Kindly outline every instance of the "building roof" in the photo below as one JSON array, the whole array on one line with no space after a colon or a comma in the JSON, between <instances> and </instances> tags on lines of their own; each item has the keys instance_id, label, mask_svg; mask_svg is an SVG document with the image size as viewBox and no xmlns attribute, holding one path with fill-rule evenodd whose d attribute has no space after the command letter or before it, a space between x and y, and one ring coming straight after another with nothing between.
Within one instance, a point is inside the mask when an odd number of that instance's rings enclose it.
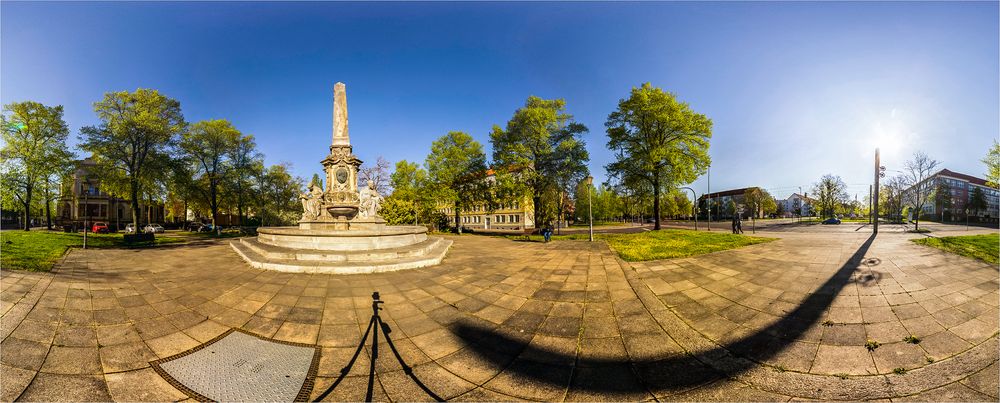
<instances>
[{"instance_id":1,"label":"building roof","mask_svg":"<svg viewBox=\"0 0 1000 403\"><path fill-rule=\"evenodd\" d=\"M971 183L984 186L988 186L985 179L980 178L948 170L949 169L943 169L935 174L931 177L941 175L963 180L967 181Z\"/></svg>"},{"instance_id":2,"label":"building roof","mask_svg":"<svg viewBox=\"0 0 1000 403\"><path fill-rule=\"evenodd\" d=\"M755 187L746 187L748 188L743 188L723 191L706 194L701 195L698 200L701 200L709 197L714 198L728 196L744 195L747 190L754 188Z\"/></svg>"},{"instance_id":3,"label":"building roof","mask_svg":"<svg viewBox=\"0 0 1000 403\"><path fill-rule=\"evenodd\" d=\"M796 197L800 199L806 200L807 202L811 202L815 201L815 199L803 195L799 195L798 193L793 192L790 196L784 200L787 200Z\"/></svg>"}]
</instances>

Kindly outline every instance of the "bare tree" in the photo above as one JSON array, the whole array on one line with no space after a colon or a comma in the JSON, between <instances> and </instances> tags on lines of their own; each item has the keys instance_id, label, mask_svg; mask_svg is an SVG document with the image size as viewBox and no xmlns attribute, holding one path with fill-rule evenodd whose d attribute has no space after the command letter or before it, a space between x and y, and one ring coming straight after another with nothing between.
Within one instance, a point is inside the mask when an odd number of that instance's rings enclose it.
<instances>
[{"instance_id":1,"label":"bare tree","mask_svg":"<svg viewBox=\"0 0 1000 403\"><path fill-rule=\"evenodd\" d=\"M901 175L890 178L881 185L879 204L885 207L885 211L891 221L901 218L904 205L903 194L907 187L907 179Z\"/></svg>"},{"instance_id":2,"label":"bare tree","mask_svg":"<svg viewBox=\"0 0 1000 403\"><path fill-rule=\"evenodd\" d=\"M367 181L370 180L375 184L376 191L381 195L388 195L390 192L390 163L381 156L379 156L375 164L371 166L362 166L359 170L358 174L359 182L359 188L367 187Z\"/></svg>"},{"instance_id":3,"label":"bare tree","mask_svg":"<svg viewBox=\"0 0 1000 403\"><path fill-rule=\"evenodd\" d=\"M911 160L907 161L904 166L907 172L905 176L910 187L904 194L905 200L916 212L914 216L915 222L915 230L919 230L919 219L923 208L932 197L936 187L931 181L927 180L940 163L932 159L922 152L916 151Z\"/></svg>"}]
</instances>

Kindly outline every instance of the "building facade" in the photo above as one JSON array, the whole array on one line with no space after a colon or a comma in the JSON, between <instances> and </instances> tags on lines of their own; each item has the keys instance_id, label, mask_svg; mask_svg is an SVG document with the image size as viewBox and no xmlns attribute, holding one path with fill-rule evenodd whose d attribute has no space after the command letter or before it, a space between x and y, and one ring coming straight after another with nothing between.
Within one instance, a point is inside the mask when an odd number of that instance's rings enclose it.
<instances>
[{"instance_id":1,"label":"building facade","mask_svg":"<svg viewBox=\"0 0 1000 403\"><path fill-rule=\"evenodd\" d=\"M812 205L813 200L804 195L794 193L784 200L776 200L776 203L781 204L783 213L782 216L786 218L801 216L811 216L814 214Z\"/></svg>"},{"instance_id":2,"label":"building facade","mask_svg":"<svg viewBox=\"0 0 1000 403\"><path fill-rule=\"evenodd\" d=\"M67 225L82 228L84 223L105 222L113 230L123 230L125 225L132 222L131 202L127 199L113 196L101 190L100 181L93 173L96 163L89 158L75 161L76 167L75 171L62 186L62 195L56 208L56 222L60 225ZM148 203L140 201L139 205L141 213L138 221L141 225L149 223L163 223L165 215L164 205L160 203Z\"/></svg>"},{"instance_id":3,"label":"building facade","mask_svg":"<svg viewBox=\"0 0 1000 403\"><path fill-rule=\"evenodd\" d=\"M455 223L455 206L448 203L438 202L438 210L447 217L448 225L454 228L460 226L464 229L470 229L474 231L519 231L531 230L535 228L534 217L534 207L532 199L526 196L520 200L507 203L497 207L490 211L485 204L475 205L467 211L462 209L459 219L460 223ZM495 183L495 173L492 169L487 172L485 180L489 183Z\"/></svg>"},{"instance_id":4,"label":"building facade","mask_svg":"<svg viewBox=\"0 0 1000 403\"><path fill-rule=\"evenodd\" d=\"M977 221L994 222L1000 217L1000 191L987 185L985 179L951 171L947 169L942 169L919 183L903 191L904 200L912 200L913 193L919 189L929 195L920 213L920 218L946 222L953 221L965 221L967 217L966 211L968 210L968 218L972 218ZM977 189L983 193L986 206L978 211L970 206L973 197ZM908 214L909 219L914 219L914 208ZM947 195L937 194L938 190L946 191Z\"/></svg>"}]
</instances>

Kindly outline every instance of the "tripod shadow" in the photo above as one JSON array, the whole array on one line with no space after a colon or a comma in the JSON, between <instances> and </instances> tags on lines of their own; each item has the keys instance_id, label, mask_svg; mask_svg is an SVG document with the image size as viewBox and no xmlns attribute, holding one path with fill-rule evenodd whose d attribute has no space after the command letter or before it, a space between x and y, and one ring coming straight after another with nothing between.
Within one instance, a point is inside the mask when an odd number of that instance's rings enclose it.
<instances>
[{"instance_id":1,"label":"tripod shadow","mask_svg":"<svg viewBox=\"0 0 1000 403\"><path fill-rule=\"evenodd\" d=\"M564 387L570 380L565 372L552 370L547 365L508 365L520 356L541 362L576 362L576 368L587 368L587 382L573 382L573 389L594 392L617 392L640 389L644 386L622 381L622 374L631 365L640 382L650 390L679 390L738 375L758 365L751 360L738 357L752 353L755 358L762 361L772 358L789 346L789 341L782 342L773 335L779 335L786 340L795 340L818 322L824 312L846 285L852 282L852 274L858 265L863 264L865 255L876 237L873 233L846 262L825 282L792 311L774 323L730 344L692 355L686 355L657 360L601 359L587 358L529 345L529 340L513 337L501 331L460 322L451 329L482 359L510 374L553 386ZM714 370L702 363L712 361Z\"/></svg>"}]
</instances>

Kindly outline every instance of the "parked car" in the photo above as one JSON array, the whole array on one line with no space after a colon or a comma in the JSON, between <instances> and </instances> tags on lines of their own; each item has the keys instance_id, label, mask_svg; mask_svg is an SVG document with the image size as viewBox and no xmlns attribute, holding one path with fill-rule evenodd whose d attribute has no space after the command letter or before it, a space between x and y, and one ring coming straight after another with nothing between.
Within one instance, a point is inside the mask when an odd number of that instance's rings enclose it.
<instances>
[{"instance_id":1,"label":"parked car","mask_svg":"<svg viewBox=\"0 0 1000 403\"><path fill-rule=\"evenodd\" d=\"M835 224L833 225L841 224L841 220L835 217L833 217L823 221L822 224Z\"/></svg>"},{"instance_id":2,"label":"parked car","mask_svg":"<svg viewBox=\"0 0 1000 403\"><path fill-rule=\"evenodd\" d=\"M135 234L136 232L134 225L135 224L130 223L125 226L125 233L128 234Z\"/></svg>"},{"instance_id":3,"label":"parked car","mask_svg":"<svg viewBox=\"0 0 1000 403\"><path fill-rule=\"evenodd\" d=\"M205 224L201 226L200 226L197 232L211 232L215 231L214 225L210 224Z\"/></svg>"},{"instance_id":4,"label":"parked car","mask_svg":"<svg viewBox=\"0 0 1000 403\"><path fill-rule=\"evenodd\" d=\"M91 226L91 231L94 233L109 233L110 231L108 226L107 223L101 222L96 222Z\"/></svg>"},{"instance_id":5,"label":"parked car","mask_svg":"<svg viewBox=\"0 0 1000 403\"><path fill-rule=\"evenodd\" d=\"M148 224L143 228L143 232L146 233L163 233L165 230L161 225L157 224Z\"/></svg>"}]
</instances>

